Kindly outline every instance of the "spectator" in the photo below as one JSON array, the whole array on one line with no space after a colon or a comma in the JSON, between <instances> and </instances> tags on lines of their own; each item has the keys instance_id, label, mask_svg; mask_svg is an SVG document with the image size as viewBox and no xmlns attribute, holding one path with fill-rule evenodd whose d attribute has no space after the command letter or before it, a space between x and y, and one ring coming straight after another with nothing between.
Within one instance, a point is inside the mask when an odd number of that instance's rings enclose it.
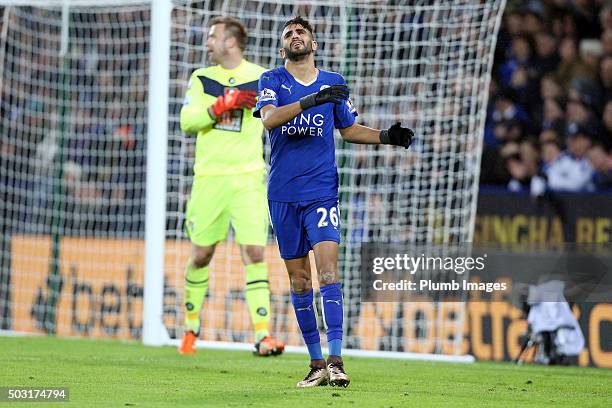
<instances>
[{"instance_id":1,"label":"spectator","mask_svg":"<svg viewBox=\"0 0 612 408\"><path fill-rule=\"evenodd\" d=\"M565 120L564 101L560 98L548 98L544 100L543 109L543 116L541 121L542 125L542 129L547 129L555 127L559 127L560 123L562 127Z\"/></svg>"},{"instance_id":2,"label":"spectator","mask_svg":"<svg viewBox=\"0 0 612 408\"><path fill-rule=\"evenodd\" d=\"M547 73L541 78L540 85L540 92L542 99L555 98L560 98L564 96L565 92L559 79L555 74L551 73Z\"/></svg>"},{"instance_id":3,"label":"spectator","mask_svg":"<svg viewBox=\"0 0 612 408\"><path fill-rule=\"evenodd\" d=\"M594 190L593 177L593 168L587 159L586 154L591 145L590 135L587 129L571 124L568 128L567 141L568 149L551 162L545 165L543 169L548 181L548 188L553 191L580 192ZM550 155L547 159L552 159Z\"/></svg>"},{"instance_id":4,"label":"spectator","mask_svg":"<svg viewBox=\"0 0 612 408\"><path fill-rule=\"evenodd\" d=\"M602 123L604 128L601 133L602 140L601 140L604 146L609 149L612 148L612 100L608 100L608 101L605 105L603 113Z\"/></svg>"},{"instance_id":5,"label":"spectator","mask_svg":"<svg viewBox=\"0 0 612 408\"><path fill-rule=\"evenodd\" d=\"M532 139L525 139L517 145L510 145L506 153L506 165L511 178L508 184L508 188L512 191L520 191L526 189L531 183L532 178L538 174L539 170L539 164L540 152L536 141Z\"/></svg>"},{"instance_id":6,"label":"spectator","mask_svg":"<svg viewBox=\"0 0 612 408\"><path fill-rule=\"evenodd\" d=\"M520 156L522 161L526 167L528 175L531 177L537 174L539 170L540 154L540 149L537 140L532 138L528 138L520 142L519 146Z\"/></svg>"},{"instance_id":7,"label":"spectator","mask_svg":"<svg viewBox=\"0 0 612 408\"><path fill-rule=\"evenodd\" d=\"M601 10L599 14L599 22L601 27L604 32L608 30L612 30L612 4L606 4Z\"/></svg>"},{"instance_id":8,"label":"spectator","mask_svg":"<svg viewBox=\"0 0 612 408\"><path fill-rule=\"evenodd\" d=\"M603 53L602 45L600 40L596 39L585 39L580 42L580 55L586 66L589 73L589 77L595 78L599 68L599 61Z\"/></svg>"},{"instance_id":9,"label":"spectator","mask_svg":"<svg viewBox=\"0 0 612 408\"><path fill-rule=\"evenodd\" d=\"M550 166L560 158L562 154L562 149L560 145L557 141L546 139L541 145L542 159L543 167L546 168Z\"/></svg>"},{"instance_id":10,"label":"spectator","mask_svg":"<svg viewBox=\"0 0 612 408\"><path fill-rule=\"evenodd\" d=\"M607 55L612 55L612 29L609 29L604 32L601 37L602 47L602 51L604 55L609 56Z\"/></svg>"},{"instance_id":11,"label":"spectator","mask_svg":"<svg viewBox=\"0 0 612 408\"><path fill-rule=\"evenodd\" d=\"M531 36L534 36L543 31L544 23L544 19L543 14L544 10L540 3L536 1L531 1L528 5L526 9L525 13L523 17L523 32L524 32Z\"/></svg>"},{"instance_id":12,"label":"spectator","mask_svg":"<svg viewBox=\"0 0 612 408\"><path fill-rule=\"evenodd\" d=\"M492 136L485 142L491 145L496 145L500 143L504 143L511 140L516 142L522 135L522 123L526 122L528 118L521 106L516 103L511 92L500 92L496 98L493 110L491 114L492 123Z\"/></svg>"},{"instance_id":13,"label":"spectator","mask_svg":"<svg viewBox=\"0 0 612 408\"><path fill-rule=\"evenodd\" d=\"M580 126L591 128L591 132L595 134L599 127L599 121L597 115L598 109L599 111L597 90L592 87L593 83L581 81L575 81L569 92L566 115L566 119L568 123L574 123Z\"/></svg>"},{"instance_id":14,"label":"spectator","mask_svg":"<svg viewBox=\"0 0 612 408\"><path fill-rule=\"evenodd\" d=\"M565 9L562 14L561 21L561 25L562 29L563 37L578 37L579 34L577 25L573 15L569 9Z\"/></svg>"},{"instance_id":15,"label":"spectator","mask_svg":"<svg viewBox=\"0 0 612 408\"><path fill-rule=\"evenodd\" d=\"M589 71L589 68L582 59L578 53L576 41L573 37L566 37L560 42L559 52L561 60L557 72L558 76L563 87L567 90L570 88L572 81L576 78L589 77L593 77L594 73Z\"/></svg>"},{"instance_id":16,"label":"spectator","mask_svg":"<svg viewBox=\"0 0 612 408\"><path fill-rule=\"evenodd\" d=\"M537 123L541 124L537 131L553 126L557 122L564 121L565 111L564 90L555 74L544 74L540 82L540 92L534 99L538 103L534 103L531 112L531 119ZM536 128L535 124L531 127Z\"/></svg>"},{"instance_id":17,"label":"spectator","mask_svg":"<svg viewBox=\"0 0 612 408\"><path fill-rule=\"evenodd\" d=\"M570 124L568 126L566 138L567 144L567 151L575 160L583 160L593 141L592 138L592 134L588 128L577 126Z\"/></svg>"},{"instance_id":18,"label":"spectator","mask_svg":"<svg viewBox=\"0 0 612 408\"><path fill-rule=\"evenodd\" d=\"M530 183L530 179L527 168L520 158L520 155L514 154L506 158L506 166L511 177L511 178L508 184L508 189L511 191L517 192L525 189Z\"/></svg>"},{"instance_id":19,"label":"spectator","mask_svg":"<svg viewBox=\"0 0 612 408\"><path fill-rule=\"evenodd\" d=\"M609 100L612 99L612 55L607 55L601 60L599 68L599 78L602 91L605 100Z\"/></svg>"},{"instance_id":20,"label":"spectator","mask_svg":"<svg viewBox=\"0 0 612 408\"><path fill-rule=\"evenodd\" d=\"M529 69L532 65L532 54L533 54L531 42L529 37L525 35L518 35L512 38L510 55L500 68L500 77L501 85L504 87L510 86L513 77L516 71L521 69L524 70Z\"/></svg>"},{"instance_id":21,"label":"spectator","mask_svg":"<svg viewBox=\"0 0 612 408\"><path fill-rule=\"evenodd\" d=\"M558 127L551 127L546 129L543 129L539 136L539 142L543 149L544 143L554 143L560 146L561 142L560 132Z\"/></svg>"},{"instance_id":22,"label":"spectator","mask_svg":"<svg viewBox=\"0 0 612 408\"><path fill-rule=\"evenodd\" d=\"M591 146L587 152L587 157L589 162L595 171L594 180L595 185L599 190L612 189L612 154L600 143L596 143Z\"/></svg>"},{"instance_id":23,"label":"spectator","mask_svg":"<svg viewBox=\"0 0 612 408\"><path fill-rule=\"evenodd\" d=\"M536 52L537 63L536 68L540 77L545 74L556 70L560 60L558 53L558 45L555 36L549 32L542 31L537 33L535 36Z\"/></svg>"},{"instance_id":24,"label":"spectator","mask_svg":"<svg viewBox=\"0 0 612 408\"><path fill-rule=\"evenodd\" d=\"M513 37L523 33L524 31L524 13L520 9L516 8L510 8L506 14L505 12L505 31L509 36Z\"/></svg>"},{"instance_id":25,"label":"spectator","mask_svg":"<svg viewBox=\"0 0 612 408\"><path fill-rule=\"evenodd\" d=\"M522 33L523 31L523 13L519 8L515 8L510 5L506 8L503 18L504 23L500 28L497 41L497 46L495 52L495 60L500 61L506 58L510 51L512 39L513 37Z\"/></svg>"}]
</instances>

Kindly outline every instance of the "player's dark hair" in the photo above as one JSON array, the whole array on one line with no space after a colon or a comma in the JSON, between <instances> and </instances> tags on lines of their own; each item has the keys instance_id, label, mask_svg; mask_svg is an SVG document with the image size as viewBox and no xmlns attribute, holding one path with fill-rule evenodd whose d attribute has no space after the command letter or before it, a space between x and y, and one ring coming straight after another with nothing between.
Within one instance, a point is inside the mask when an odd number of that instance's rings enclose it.
<instances>
[{"instance_id":1,"label":"player's dark hair","mask_svg":"<svg viewBox=\"0 0 612 408\"><path fill-rule=\"evenodd\" d=\"M287 27L291 25L298 24L302 26L305 29L310 32L310 34L314 37L313 29L312 26L309 21L304 18L300 16L296 16L290 20L285 23L283 27L283 30Z\"/></svg>"},{"instance_id":2,"label":"player's dark hair","mask_svg":"<svg viewBox=\"0 0 612 408\"><path fill-rule=\"evenodd\" d=\"M224 24L224 32L226 37L233 37L237 40L239 48L243 51L245 51L248 40L248 34L246 28L243 23L239 20L235 18L227 16L217 16L210 20L209 27L219 24Z\"/></svg>"}]
</instances>

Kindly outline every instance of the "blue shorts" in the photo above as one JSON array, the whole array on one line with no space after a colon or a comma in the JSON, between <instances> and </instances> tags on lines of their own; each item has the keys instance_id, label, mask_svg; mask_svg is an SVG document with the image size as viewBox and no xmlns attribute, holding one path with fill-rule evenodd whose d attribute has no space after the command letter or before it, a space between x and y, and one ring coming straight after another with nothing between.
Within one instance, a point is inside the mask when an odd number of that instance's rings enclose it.
<instances>
[{"instance_id":1,"label":"blue shorts","mask_svg":"<svg viewBox=\"0 0 612 408\"><path fill-rule=\"evenodd\" d=\"M340 217L337 198L324 198L315 200L292 202L281 202L268 200L271 221L277 240L281 257L285 259L291 259L303 257L318 243L324 241L332 241L340 243Z\"/></svg>"}]
</instances>

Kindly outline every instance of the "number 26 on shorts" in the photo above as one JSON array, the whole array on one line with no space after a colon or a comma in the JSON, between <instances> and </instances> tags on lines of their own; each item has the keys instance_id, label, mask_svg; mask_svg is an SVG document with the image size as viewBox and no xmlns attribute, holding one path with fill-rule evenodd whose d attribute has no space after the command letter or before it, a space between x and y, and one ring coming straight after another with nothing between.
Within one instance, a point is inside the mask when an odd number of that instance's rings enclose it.
<instances>
[{"instance_id":1,"label":"number 26 on shorts","mask_svg":"<svg viewBox=\"0 0 612 408\"><path fill-rule=\"evenodd\" d=\"M336 206L329 208L329 210L323 207L319 207L316 211L321 216L317 225L320 228L327 227L330 221L333 227L338 227L339 223L339 208Z\"/></svg>"}]
</instances>

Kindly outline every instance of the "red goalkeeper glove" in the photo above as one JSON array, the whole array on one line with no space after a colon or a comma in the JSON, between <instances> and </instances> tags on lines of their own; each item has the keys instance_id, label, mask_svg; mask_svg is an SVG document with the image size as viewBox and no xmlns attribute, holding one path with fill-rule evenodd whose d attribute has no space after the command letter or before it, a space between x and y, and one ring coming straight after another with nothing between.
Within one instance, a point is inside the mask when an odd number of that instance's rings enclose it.
<instances>
[{"instance_id":1,"label":"red goalkeeper glove","mask_svg":"<svg viewBox=\"0 0 612 408\"><path fill-rule=\"evenodd\" d=\"M235 109L240 109L242 108L251 109L255 106L257 93L255 91L247 90L241 90L233 88L225 90L224 95L220 95L211 107L212 112L214 113L215 117L220 117L225 112Z\"/></svg>"}]
</instances>

